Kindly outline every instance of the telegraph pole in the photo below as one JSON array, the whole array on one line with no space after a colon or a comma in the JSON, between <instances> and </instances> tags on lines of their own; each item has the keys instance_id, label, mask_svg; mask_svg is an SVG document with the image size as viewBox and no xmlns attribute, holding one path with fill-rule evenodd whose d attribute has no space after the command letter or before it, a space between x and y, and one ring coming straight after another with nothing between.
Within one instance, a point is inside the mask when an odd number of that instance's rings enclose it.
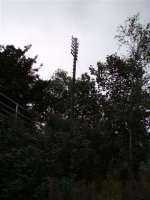
<instances>
[{"instance_id":1,"label":"telegraph pole","mask_svg":"<svg viewBox=\"0 0 150 200\"><path fill-rule=\"evenodd\" d=\"M78 39L72 36L71 52L71 53L73 56L73 73L72 84L72 88L71 103L72 105L70 106L72 107L71 110L71 116L73 120L75 117L74 109L75 99L74 95L75 93L75 87L76 71L76 65L78 54L78 48L79 46Z\"/></svg>"}]
</instances>

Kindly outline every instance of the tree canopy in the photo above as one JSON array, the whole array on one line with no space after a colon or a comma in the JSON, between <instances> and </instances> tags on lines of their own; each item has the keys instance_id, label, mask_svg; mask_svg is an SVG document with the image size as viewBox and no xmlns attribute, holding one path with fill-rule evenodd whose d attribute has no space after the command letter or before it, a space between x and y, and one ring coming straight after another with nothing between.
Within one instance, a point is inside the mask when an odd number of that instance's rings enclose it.
<instances>
[{"instance_id":1,"label":"tree canopy","mask_svg":"<svg viewBox=\"0 0 150 200\"><path fill-rule=\"evenodd\" d=\"M34 58L30 58L26 56L26 54L30 48L32 46L25 46L23 50L19 48L16 48L12 45L7 45L6 47L4 46L0 46L0 84L1 92L13 99L19 103L24 106L31 101L31 92L36 80L38 80L39 77L37 73L37 69L33 68L33 66L36 62L36 57Z\"/></svg>"},{"instance_id":2,"label":"tree canopy","mask_svg":"<svg viewBox=\"0 0 150 200\"><path fill-rule=\"evenodd\" d=\"M107 177L113 177L121 183L121 187L120 191L123 192L132 178L137 181L142 180L141 173L145 174L149 160L149 149L150 101L149 72L147 69L150 63L150 24L142 25L139 21L138 14L126 20L125 25L120 26L117 38L121 45L126 45L128 52L125 57L115 53L107 56L105 62L98 62L96 66L90 66L88 71L76 79L74 89L74 118L72 118L72 106L71 102L72 94L72 77L65 71L58 69L49 80L43 80L39 78L38 69L34 67L37 57L32 58L25 56L31 46L25 46L24 49L16 48L12 45L4 46L0 46L0 174L1 178L0 183L0 198L5 200L14 199L20 200L25 199L46 200L50 197L49 193L58 193L63 198L51 196L51 199L71 199L70 192L75 191L81 194L79 188L82 182L86 184L88 188L85 193L95 189L89 189L89 185L94 182L96 184L95 193L100 195L94 197L94 200L99 198L103 193L103 188L105 188ZM17 116L14 109L14 115L10 114L9 109L12 110L11 104L9 104L9 99L30 112L28 116L24 112L24 118ZM149 191L141 198L149 199ZM54 180L54 189L50 188L51 180ZM145 187L144 182L138 182L141 187ZM6 112L5 114L1 111L3 106ZM110 178L108 190L112 179ZM100 189L100 193L96 190ZM121 200L125 198L120 197Z\"/></svg>"}]
</instances>

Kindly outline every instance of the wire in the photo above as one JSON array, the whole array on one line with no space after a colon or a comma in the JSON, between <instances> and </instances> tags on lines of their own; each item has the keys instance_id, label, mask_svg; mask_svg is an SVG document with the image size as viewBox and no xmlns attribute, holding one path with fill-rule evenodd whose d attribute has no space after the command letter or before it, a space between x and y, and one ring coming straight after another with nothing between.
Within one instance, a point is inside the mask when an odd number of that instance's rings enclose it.
<instances>
[{"instance_id":1,"label":"wire","mask_svg":"<svg viewBox=\"0 0 150 200\"><path fill-rule=\"evenodd\" d=\"M0 104L4 106L14 112L16 112L16 110L10 106L6 104L1 101L0 100Z\"/></svg>"},{"instance_id":2,"label":"wire","mask_svg":"<svg viewBox=\"0 0 150 200\"><path fill-rule=\"evenodd\" d=\"M17 116L16 114L11 112L12 111L7 111L9 110L3 107L0 107L0 116L1 118L5 118L9 119L9 117L14 116L15 116L17 120L18 116L19 115L20 115L22 119L23 119L25 123L31 122L31 124L34 123L31 119L27 117L20 113L17 113Z\"/></svg>"},{"instance_id":3,"label":"wire","mask_svg":"<svg viewBox=\"0 0 150 200\"><path fill-rule=\"evenodd\" d=\"M18 103L9 97L4 94L5 93L0 92L0 95L4 97L6 99L13 103L15 106L15 108L13 108L10 106L6 105L6 104L1 101L0 102L0 103L4 105L5 104L5 108L6 107L13 111L14 112L16 112L16 107L17 105L19 110L20 108L25 111L28 112L28 110ZM27 120L32 121L31 119L20 112L17 112L17 115L19 115L23 117L23 118Z\"/></svg>"},{"instance_id":4,"label":"wire","mask_svg":"<svg viewBox=\"0 0 150 200\"><path fill-rule=\"evenodd\" d=\"M19 115L28 120L30 121L32 120L23 114L19 112L16 112L16 109L15 109L10 106L6 104L1 101L0 100L0 104L7 108L11 110L11 111L16 113L16 115Z\"/></svg>"},{"instance_id":5,"label":"wire","mask_svg":"<svg viewBox=\"0 0 150 200\"><path fill-rule=\"evenodd\" d=\"M21 108L26 111L26 109L18 103L12 99L1 92L0 93L1 97L2 96L14 104L17 105Z\"/></svg>"},{"instance_id":6,"label":"wire","mask_svg":"<svg viewBox=\"0 0 150 200\"><path fill-rule=\"evenodd\" d=\"M27 112L27 109L26 109L18 103L9 97L4 94L5 93L0 92L0 95L6 99L10 102L14 104L15 106L15 108L13 108L9 105L8 105L5 103L1 101L0 102L1 105L3 105L3 107L0 107L0 118L1 116L6 119L7 118L8 120L10 116L14 114L12 113L13 111L17 120L18 116L18 115L23 118L24 122L28 124L30 121L30 124L34 125L32 124L36 124L35 125L39 122L35 121L34 121L30 118L26 116L20 112L17 112L17 108L16 110L17 106L20 110L20 108L25 111ZM3 112L5 113L2 113Z\"/></svg>"},{"instance_id":7,"label":"wire","mask_svg":"<svg viewBox=\"0 0 150 200\"><path fill-rule=\"evenodd\" d=\"M1 92L0 91L0 95L4 97L16 105L17 104L19 104L13 100Z\"/></svg>"},{"instance_id":8,"label":"wire","mask_svg":"<svg viewBox=\"0 0 150 200\"><path fill-rule=\"evenodd\" d=\"M30 118L26 116L19 112L16 113L15 111L16 110L12 108L4 103L0 101L0 104L4 106L5 107L0 107L0 112L1 110L0 114L5 115L1 112L3 112L8 115L9 115L9 116L14 114L15 115L16 115L16 118L19 116L23 118L25 120L27 121L25 122L33 122Z\"/></svg>"},{"instance_id":9,"label":"wire","mask_svg":"<svg viewBox=\"0 0 150 200\"><path fill-rule=\"evenodd\" d=\"M9 118L9 116L4 114L0 113L0 123L4 118L8 120Z\"/></svg>"},{"instance_id":10,"label":"wire","mask_svg":"<svg viewBox=\"0 0 150 200\"><path fill-rule=\"evenodd\" d=\"M2 107L0 107L1 113L0 114L4 115L5 112L6 115L6 113L10 115L8 116L12 115L12 112L9 111ZM4 113L2 113L3 111Z\"/></svg>"}]
</instances>

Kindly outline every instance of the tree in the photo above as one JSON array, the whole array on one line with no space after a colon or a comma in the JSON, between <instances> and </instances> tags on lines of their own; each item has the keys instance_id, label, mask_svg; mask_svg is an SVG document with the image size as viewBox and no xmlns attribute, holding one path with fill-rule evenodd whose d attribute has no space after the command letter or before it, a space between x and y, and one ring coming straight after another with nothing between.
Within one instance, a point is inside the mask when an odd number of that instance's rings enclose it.
<instances>
[{"instance_id":1,"label":"tree","mask_svg":"<svg viewBox=\"0 0 150 200\"><path fill-rule=\"evenodd\" d=\"M138 170L141 162L145 161L147 152L148 140L147 136L148 134L147 123L148 125L147 116L147 111L148 107L146 102L145 104L145 96L148 96L149 94L145 86L147 83L145 79L145 72L142 65L138 62L133 59L134 58L123 59L115 55L107 56L106 63L97 63L97 70L92 67L90 69L92 74L95 75L99 90L102 93L105 100L103 104L103 117L100 121L99 125L102 133L108 138L108 148L112 148L112 153L110 161L111 167L122 165L121 167L128 166L129 171L136 173Z\"/></svg>"},{"instance_id":2,"label":"tree","mask_svg":"<svg viewBox=\"0 0 150 200\"><path fill-rule=\"evenodd\" d=\"M7 45L6 47L4 46L0 46L0 84L1 92L8 96L20 104L24 106L31 102L31 92L33 87L35 83L38 78L37 71L39 70L33 68L34 63L36 63L36 58L37 57L33 58L26 57L26 53L27 53L31 46L25 46L23 50L19 48L16 48L12 45Z\"/></svg>"},{"instance_id":3,"label":"tree","mask_svg":"<svg viewBox=\"0 0 150 200\"><path fill-rule=\"evenodd\" d=\"M137 104L142 104L138 106L143 110L139 113L141 114L134 112L135 116L139 117L139 115L143 118L144 126L145 127L147 132L149 128L149 118L150 114L149 109L150 96L149 85L149 69L148 69L150 62L150 24L149 22L143 26L140 22L139 18L139 14L134 15L134 16L127 19L124 25L120 26L119 29L118 35L116 35L117 40L118 39L120 46L125 46L128 51L128 55L131 59L134 66L137 66L135 70L136 78L134 81L133 87L135 88L133 92L132 93L132 102L136 103ZM132 122L133 124L133 119Z\"/></svg>"},{"instance_id":4,"label":"tree","mask_svg":"<svg viewBox=\"0 0 150 200\"><path fill-rule=\"evenodd\" d=\"M96 84L95 80L91 78L89 74L87 73L81 75L81 78L79 78L76 80L75 87L75 92L74 96L75 100L74 105L75 109L75 119L76 119L83 122L88 124L89 127L95 127L98 121L101 116L101 108L100 104L101 102L99 100L101 96L97 93Z\"/></svg>"},{"instance_id":5,"label":"tree","mask_svg":"<svg viewBox=\"0 0 150 200\"><path fill-rule=\"evenodd\" d=\"M139 62L142 62L144 65L150 62L150 23L145 24L147 25L142 25L140 22L139 17L139 13L131 17L126 20L124 25L119 26L118 30L118 34L116 36L119 42L119 45L125 47L128 52L130 57Z\"/></svg>"},{"instance_id":6,"label":"tree","mask_svg":"<svg viewBox=\"0 0 150 200\"><path fill-rule=\"evenodd\" d=\"M7 200L11 199L11 200L15 199L18 200L22 199L23 200L27 199L32 200L48 199L48 177L46 169L46 165L45 161L46 161L44 154L44 140L42 134L38 133L35 129L31 128L27 128L21 120L17 120L17 121L13 118L8 118L8 120L0 121L0 177L1 175L0 184L0 188L1 192L0 195L0 199ZM44 191L43 188L43 184L44 186Z\"/></svg>"},{"instance_id":7,"label":"tree","mask_svg":"<svg viewBox=\"0 0 150 200\"><path fill-rule=\"evenodd\" d=\"M63 118L68 118L70 115L71 110L70 106L71 107L70 103L71 99L70 95L71 79L67 74L65 71L58 69L50 79L45 81L46 80L41 80L39 79L35 84L32 91L33 96L33 100L32 104L33 106L33 110L38 113L37 114L42 121L46 122L48 119L50 114L58 114L62 115Z\"/></svg>"}]
</instances>

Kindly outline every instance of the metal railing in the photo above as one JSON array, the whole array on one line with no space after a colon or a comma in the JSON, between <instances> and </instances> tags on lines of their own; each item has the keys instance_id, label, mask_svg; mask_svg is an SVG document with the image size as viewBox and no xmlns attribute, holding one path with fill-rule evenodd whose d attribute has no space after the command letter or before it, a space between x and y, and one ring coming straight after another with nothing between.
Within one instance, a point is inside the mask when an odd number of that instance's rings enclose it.
<instances>
[{"instance_id":1,"label":"metal railing","mask_svg":"<svg viewBox=\"0 0 150 200\"><path fill-rule=\"evenodd\" d=\"M25 121L26 122L33 122L31 118L30 119L28 110L18 103L11 98L4 94L5 93L0 92L0 119L5 119L10 117L13 116L17 119L21 119Z\"/></svg>"}]
</instances>

